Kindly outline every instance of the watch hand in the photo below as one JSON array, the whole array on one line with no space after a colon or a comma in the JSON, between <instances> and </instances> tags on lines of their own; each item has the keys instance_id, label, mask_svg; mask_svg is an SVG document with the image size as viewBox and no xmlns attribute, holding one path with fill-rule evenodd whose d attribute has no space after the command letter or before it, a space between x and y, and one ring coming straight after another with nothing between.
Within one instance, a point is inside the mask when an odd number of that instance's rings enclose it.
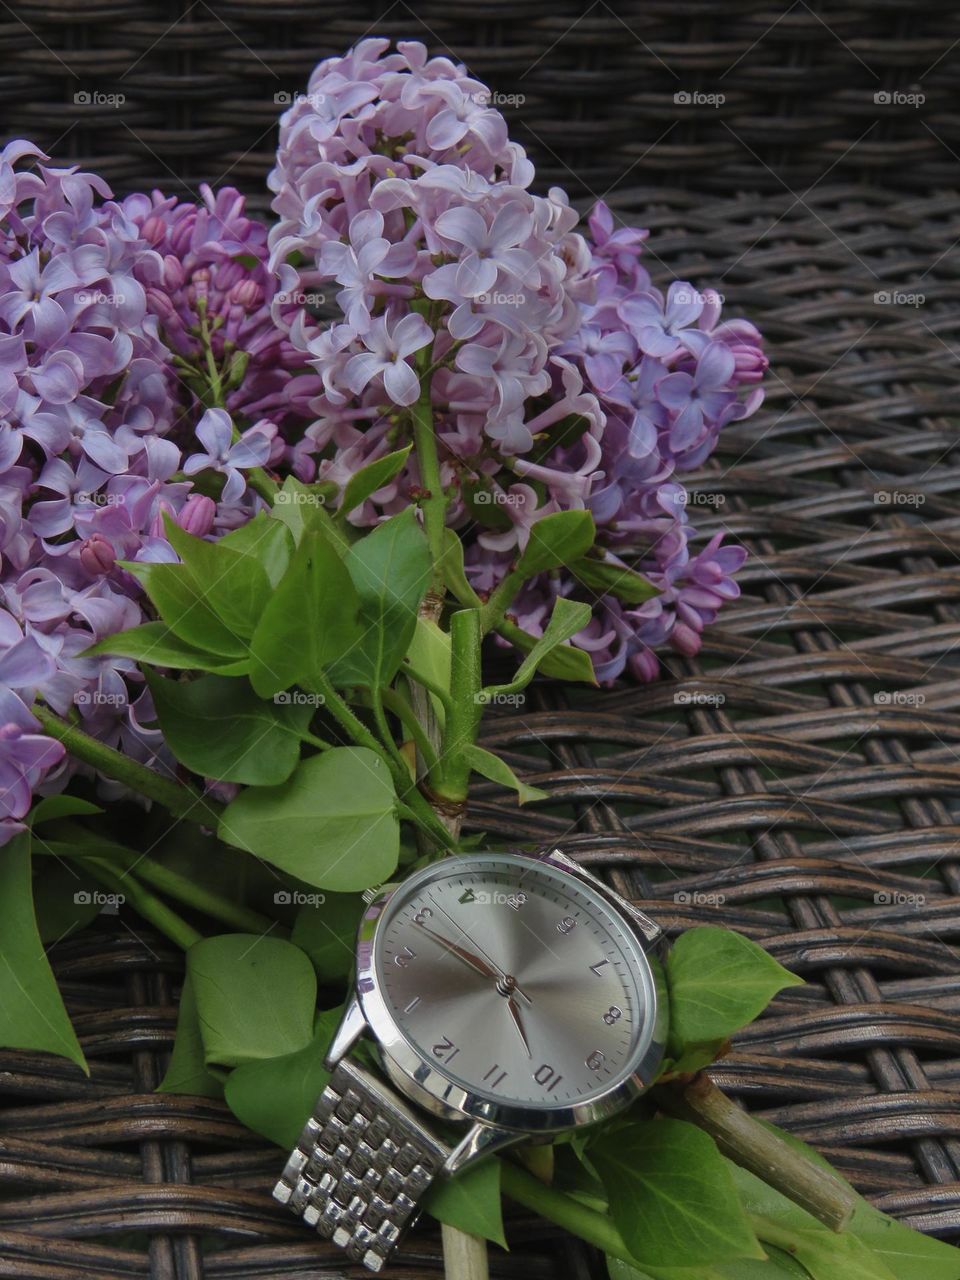
<instances>
[{"instance_id":1,"label":"watch hand","mask_svg":"<svg viewBox=\"0 0 960 1280\"><path fill-rule=\"evenodd\" d=\"M493 976L497 978L503 978L507 976L505 970L494 962L491 958L466 931L455 918L450 915L436 899L430 897L430 901L471 944L480 955L489 967ZM533 1003L530 998L516 983L513 978L513 990L529 1004ZM474 960L479 959L475 955Z\"/></svg>"},{"instance_id":2,"label":"watch hand","mask_svg":"<svg viewBox=\"0 0 960 1280\"><path fill-rule=\"evenodd\" d=\"M521 1039L528 1058L532 1059L532 1053L529 1044L522 1022L518 1005L514 999L510 997L507 1002L507 1007L517 1031Z\"/></svg>"},{"instance_id":3,"label":"watch hand","mask_svg":"<svg viewBox=\"0 0 960 1280\"><path fill-rule=\"evenodd\" d=\"M452 955L460 960L476 972L487 978L497 979L501 976L499 972L490 967L486 962L427 926L419 922L415 925L439 944Z\"/></svg>"}]
</instances>

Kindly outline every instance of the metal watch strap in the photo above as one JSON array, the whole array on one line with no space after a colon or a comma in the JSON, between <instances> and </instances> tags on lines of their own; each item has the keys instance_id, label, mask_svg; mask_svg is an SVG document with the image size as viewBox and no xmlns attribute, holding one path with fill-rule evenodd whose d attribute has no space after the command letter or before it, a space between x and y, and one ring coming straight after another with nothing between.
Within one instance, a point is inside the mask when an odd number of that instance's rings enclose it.
<instances>
[{"instance_id":1,"label":"metal watch strap","mask_svg":"<svg viewBox=\"0 0 960 1280\"><path fill-rule=\"evenodd\" d=\"M311 1115L272 1195L372 1272L380 1271L405 1230L416 1222L422 1197L439 1172L451 1151L428 1131L389 1087L347 1057L336 1066Z\"/></svg>"}]
</instances>

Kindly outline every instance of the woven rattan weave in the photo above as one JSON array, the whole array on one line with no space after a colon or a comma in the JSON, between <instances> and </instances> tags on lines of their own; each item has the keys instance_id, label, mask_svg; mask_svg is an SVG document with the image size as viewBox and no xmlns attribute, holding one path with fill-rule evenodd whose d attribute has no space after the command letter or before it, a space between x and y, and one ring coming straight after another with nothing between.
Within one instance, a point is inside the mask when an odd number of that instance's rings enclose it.
<instances>
[{"instance_id":1,"label":"woven rattan weave","mask_svg":"<svg viewBox=\"0 0 960 1280\"><path fill-rule=\"evenodd\" d=\"M448 44L502 92L528 95L512 111L547 180L559 180L580 196L606 193L628 219L649 227L654 273L717 285L733 313L751 315L768 337L772 366L764 411L725 430L719 450L693 484L692 518L707 536L722 525L751 549L740 600L722 615L696 661L673 659L660 683L598 692L538 685L526 704L491 717L485 739L553 797L521 811L491 784L477 786L470 823L496 840L556 840L676 930L710 922L741 929L806 978L739 1039L715 1078L754 1109L820 1146L878 1205L928 1231L960 1239L960 865L955 801L960 787L960 480L957 426L958 310L958 119L945 96L960 54L956 8L937 4L660 4L483 4L396 4L379 23L373 6L298 3L165 6L100 0L2 9L4 134L26 132L94 164L124 190L156 179L174 190L174 173L263 189L276 92L296 91L316 54L339 50L365 30L424 36L438 53ZM89 1082L65 1062L8 1052L0 1054L0 1277L58 1280L81 1276L200 1280L354 1274L268 1201L278 1157L214 1103L151 1094L173 1035L179 957L131 918L62 942L52 954L94 1072ZM592 1254L545 1224L515 1217L508 1226L514 1252L492 1256L494 1276L580 1280L604 1274ZM424 1229L386 1275L439 1275L437 1236ZM127 104L95 119L71 101L75 85L94 92L126 84ZM671 102L675 87L727 96L689 119ZM872 95L917 84L928 103L888 112Z\"/></svg>"}]
</instances>

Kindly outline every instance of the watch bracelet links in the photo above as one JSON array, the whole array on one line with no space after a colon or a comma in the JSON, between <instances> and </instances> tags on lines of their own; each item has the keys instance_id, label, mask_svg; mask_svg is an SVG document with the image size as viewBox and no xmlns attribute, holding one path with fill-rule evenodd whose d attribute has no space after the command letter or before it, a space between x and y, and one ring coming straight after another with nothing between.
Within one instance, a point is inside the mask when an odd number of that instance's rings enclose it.
<instances>
[{"instance_id":1,"label":"watch bracelet links","mask_svg":"<svg viewBox=\"0 0 960 1280\"><path fill-rule=\"evenodd\" d=\"M335 1068L301 1134L272 1195L368 1270L380 1271L405 1230L418 1218L421 1199L451 1151L428 1131L393 1091L355 1062L345 1057Z\"/></svg>"}]
</instances>

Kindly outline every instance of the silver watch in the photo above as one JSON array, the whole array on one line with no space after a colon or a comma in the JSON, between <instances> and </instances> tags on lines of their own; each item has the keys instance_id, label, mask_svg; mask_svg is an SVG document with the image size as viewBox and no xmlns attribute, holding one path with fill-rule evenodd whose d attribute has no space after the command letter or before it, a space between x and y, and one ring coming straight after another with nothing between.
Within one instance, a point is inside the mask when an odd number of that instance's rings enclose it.
<instances>
[{"instance_id":1,"label":"silver watch","mask_svg":"<svg viewBox=\"0 0 960 1280\"><path fill-rule=\"evenodd\" d=\"M405 1230L414 1223L429 1186L512 1143L543 1139L605 1118L628 1106L653 1080L663 1056L668 1011L661 965L663 933L654 922L556 849L535 854L482 852L448 857L378 891L365 913L358 932L356 986L325 1061L332 1072L273 1195L371 1271L380 1271ZM362 1035L371 1039L382 1074L369 1070L351 1052Z\"/></svg>"}]
</instances>

